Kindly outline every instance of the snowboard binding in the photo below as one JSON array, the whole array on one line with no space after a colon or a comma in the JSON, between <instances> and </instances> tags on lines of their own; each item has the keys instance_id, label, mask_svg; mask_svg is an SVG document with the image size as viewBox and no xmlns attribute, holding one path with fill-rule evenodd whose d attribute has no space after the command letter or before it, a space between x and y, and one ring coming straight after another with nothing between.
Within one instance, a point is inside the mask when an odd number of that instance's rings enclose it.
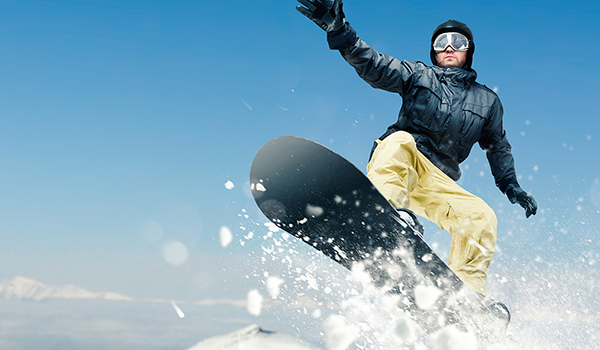
<instances>
[{"instance_id":1,"label":"snowboard binding","mask_svg":"<svg viewBox=\"0 0 600 350\"><path fill-rule=\"evenodd\" d=\"M410 210L405 208L397 207L396 210L400 216L401 219L416 233L422 238L424 234L424 228L418 219L416 215Z\"/></svg>"},{"instance_id":2,"label":"snowboard binding","mask_svg":"<svg viewBox=\"0 0 600 350\"><path fill-rule=\"evenodd\" d=\"M485 306L491 311L492 315L496 317L504 326L506 329L511 321L511 315L509 310L507 306L503 303L499 301L492 299L485 299L484 302Z\"/></svg>"}]
</instances>

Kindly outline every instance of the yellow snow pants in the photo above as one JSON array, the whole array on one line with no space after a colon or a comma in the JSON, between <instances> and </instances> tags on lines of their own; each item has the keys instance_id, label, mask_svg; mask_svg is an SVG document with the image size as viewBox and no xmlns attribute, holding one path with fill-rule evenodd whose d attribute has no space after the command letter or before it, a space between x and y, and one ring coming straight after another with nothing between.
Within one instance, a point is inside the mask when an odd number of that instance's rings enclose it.
<instances>
[{"instance_id":1,"label":"yellow snow pants","mask_svg":"<svg viewBox=\"0 0 600 350\"><path fill-rule=\"evenodd\" d=\"M486 273L495 251L497 232L497 220L494 212L483 200L465 190L428 160L417 148L415 141L410 133L399 131L388 136L383 141L377 140L378 144L367 167L367 176L393 206L406 208L438 225L442 229L450 233L452 241L449 256L448 265L468 287L484 296L486 292Z\"/></svg>"}]
</instances>

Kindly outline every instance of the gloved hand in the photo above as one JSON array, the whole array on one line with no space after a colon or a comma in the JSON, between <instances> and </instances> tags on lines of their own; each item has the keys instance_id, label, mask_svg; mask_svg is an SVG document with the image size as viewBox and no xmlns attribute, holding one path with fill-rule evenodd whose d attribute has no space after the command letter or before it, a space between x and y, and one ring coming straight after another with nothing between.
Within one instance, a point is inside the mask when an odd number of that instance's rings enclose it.
<instances>
[{"instance_id":1,"label":"gloved hand","mask_svg":"<svg viewBox=\"0 0 600 350\"><path fill-rule=\"evenodd\" d=\"M525 209L526 218L528 218L532 215L535 215L537 211L537 204L534 198L526 192L518 185L510 184L505 193L509 200L512 204L519 203L519 205Z\"/></svg>"},{"instance_id":2,"label":"gloved hand","mask_svg":"<svg viewBox=\"0 0 600 350\"><path fill-rule=\"evenodd\" d=\"M344 26L345 20L344 21L345 16L342 9L343 0L299 0L297 1L303 5L298 5L295 9L313 21L324 30L327 32L335 31L340 29Z\"/></svg>"}]
</instances>

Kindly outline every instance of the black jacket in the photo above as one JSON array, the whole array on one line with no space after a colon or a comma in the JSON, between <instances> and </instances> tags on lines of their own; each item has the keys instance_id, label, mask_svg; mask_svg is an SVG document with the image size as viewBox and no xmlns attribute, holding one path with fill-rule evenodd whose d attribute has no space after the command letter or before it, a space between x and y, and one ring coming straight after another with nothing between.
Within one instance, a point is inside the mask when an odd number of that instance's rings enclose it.
<instances>
[{"instance_id":1,"label":"black jacket","mask_svg":"<svg viewBox=\"0 0 600 350\"><path fill-rule=\"evenodd\" d=\"M462 174L458 165L467 158L474 144L478 143L486 153L497 186L504 193L509 184L517 184L511 147L506 137L502 122L503 108L498 96L491 90L475 81L477 76L476 71L453 67L442 68L435 66L428 66L421 62L401 61L388 55L378 53L358 37L348 22L343 29L327 34L330 48L339 50L346 61L355 68L360 77L374 87L399 94L404 100L396 123L390 126L380 140L399 130L403 130L413 135L420 151L441 170L454 180L458 180Z\"/></svg>"}]
</instances>

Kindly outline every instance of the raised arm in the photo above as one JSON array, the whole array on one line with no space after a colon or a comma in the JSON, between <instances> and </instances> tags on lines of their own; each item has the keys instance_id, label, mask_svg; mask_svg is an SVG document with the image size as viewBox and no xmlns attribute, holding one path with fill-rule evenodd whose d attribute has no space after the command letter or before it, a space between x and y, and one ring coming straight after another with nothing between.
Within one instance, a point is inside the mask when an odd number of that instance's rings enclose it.
<instances>
[{"instance_id":1,"label":"raised arm","mask_svg":"<svg viewBox=\"0 0 600 350\"><path fill-rule=\"evenodd\" d=\"M379 53L359 38L350 24L345 19L342 0L297 0L301 4L295 8L301 13L314 22L326 32L329 45L331 49L339 50L346 61L353 66L361 78L374 87L403 95L411 81L415 69L424 68L425 64L401 61L391 56Z\"/></svg>"},{"instance_id":2,"label":"raised arm","mask_svg":"<svg viewBox=\"0 0 600 350\"><path fill-rule=\"evenodd\" d=\"M327 36L330 48L338 50L349 64L354 67L359 76L373 87L391 92L398 93L402 96L410 89L415 71L426 68L424 64L420 62L401 61L389 55L380 53L359 38L350 24L347 21L343 27L337 31L329 32Z\"/></svg>"}]
</instances>

